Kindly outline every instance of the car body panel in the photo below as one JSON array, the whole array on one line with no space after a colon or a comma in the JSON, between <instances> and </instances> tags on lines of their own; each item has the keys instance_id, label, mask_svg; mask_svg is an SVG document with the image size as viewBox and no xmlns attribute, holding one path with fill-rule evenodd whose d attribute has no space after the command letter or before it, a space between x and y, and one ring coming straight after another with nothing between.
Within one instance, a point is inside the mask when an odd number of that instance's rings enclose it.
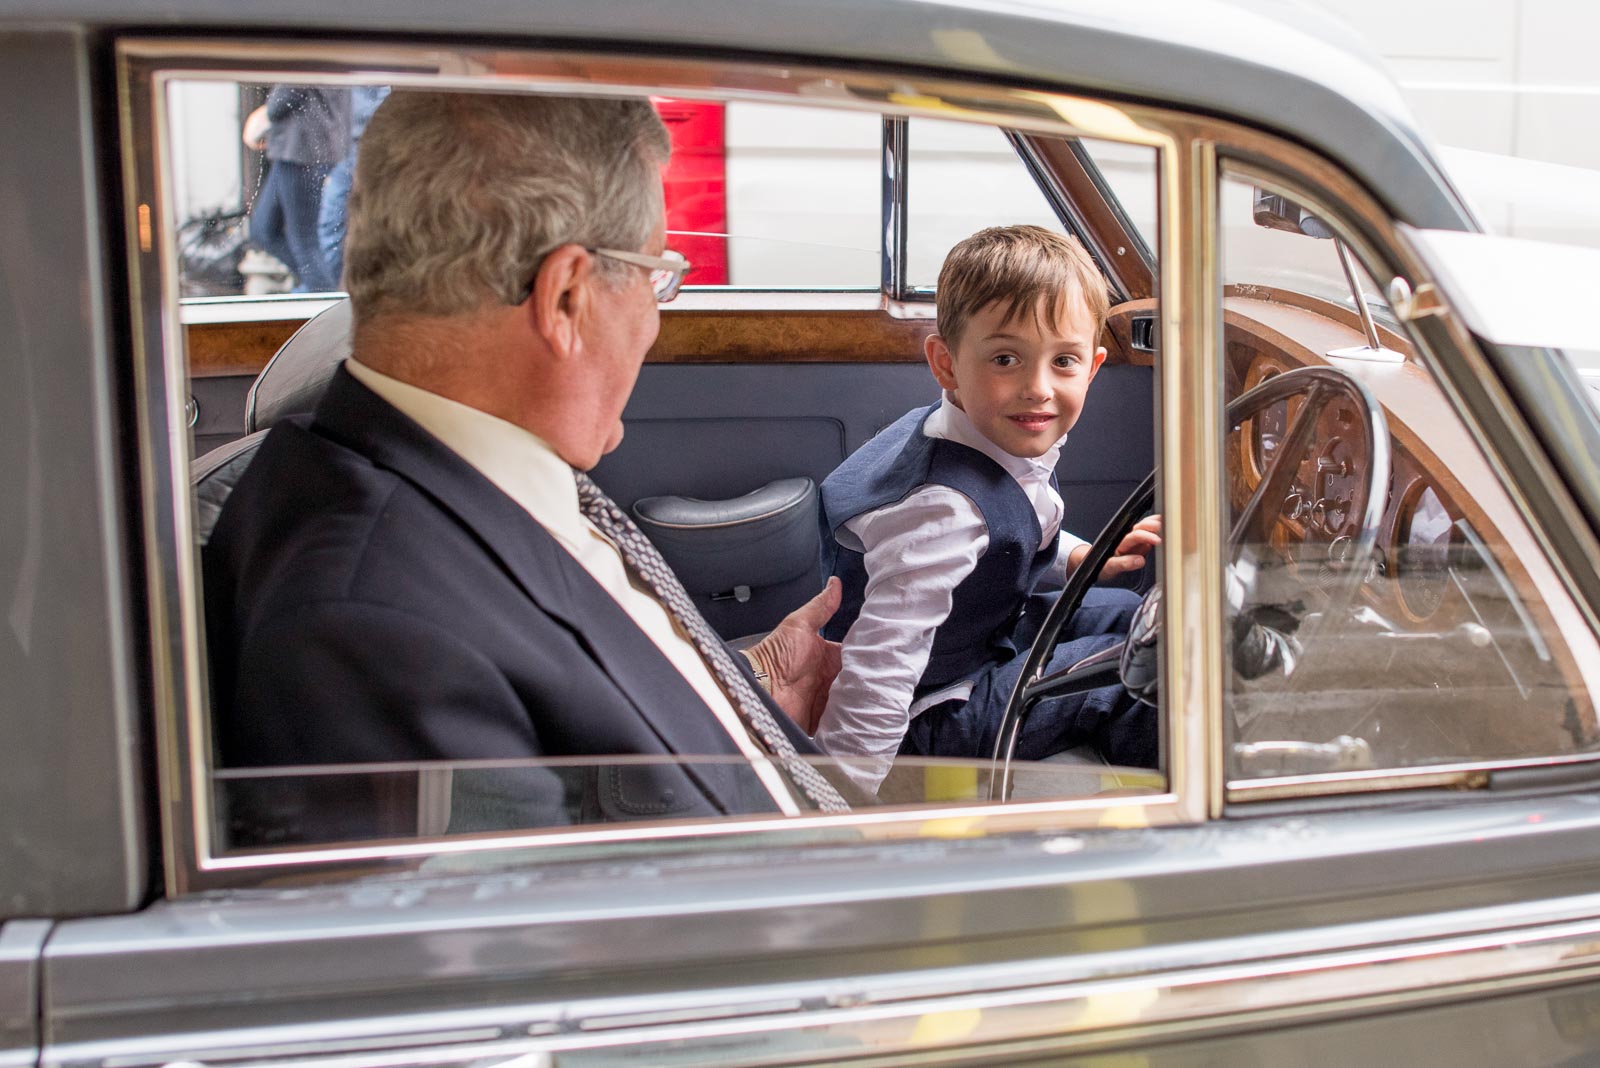
<instances>
[{"instance_id":1,"label":"car body panel","mask_svg":"<svg viewBox=\"0 0 1600 1068\"><path fill-rule=\"evenodd\" d=\"M92 1063L116 1050L129 1064L175 1057L232 1056L293 1042L467 1040L539 1034L555 1049L580 1049L599 1030L615 1043L672 1041L644 1025L673 1023L679 1042L706 1022L761 1016L764 1031L828 1027L792 1048L797 1062L827 1061L852 1049L863 1007L899 1020L984 1004L986 1042L1056 1035L1068 1045L1143 1043L1139 1029L1162 1024L1186 1033L1247 1026L1269 1008L1280 1023L1472 997L1485 976L1546 987L1584 980L1595 966L1595 866L1574 862L1600 842L1600 811L1590 797L1429 807L1385 819L1383 843L1373 843L1371 813L1290 814L1197 827L762 851L518 867L513 858L450 860L412 878L165 902L131 916L62 923L45 953L51 1063ZM735 1044L726 1063L749 1063L752 1048ZM1505 944L1508 929L1531 955L1520 959ZM1462 848L1469 841L1504 846L1491 853Z\"/></svg>"},{"instance_id":2,"label":"car body panel","mask_svg":"<svg viewBox=\"0 0 1600 1068\"><path fill-rule=\"evenodd\" d=\"M1600 250L1501 235L1405 228L1401 232L1412 242L1451 295L1451 306L1477 337L1497 345L1600 350L1600 323L1585 302L1594 296L1585 280L1600 269Z\"/></svg>"},{"instance_id":3,"label":"car body panel","mask_svg":"<svg viewBox=\"0 0 1600 1068\"><path fill-rule=\"evenodd\" d=\"M0 1068L19 1068L37 1063L40 1037L39 1028L40 956L52 923L45 920L17 920L0 924Z\"/></svg>"},{"instance_id":4,"label":"car body panel","mask_svg":"<svg viewBox=\"0 0 1600 1068\"><path fill-rule=\"evenodd\" d=\"M0 748L0 836L11 858L0 867L0 917L88 914L134 907L148 887L142 741L132 658L136 631L127 594L130 560L119 489L128 460L112 400L115 365L103 250L114 246L103 228L103 174L91 95L94 75L88 41L72 31L21 35L0 31L0 94L16 103L0 113L0 135L13 147L0 158L0 188L10 190L0 211L0 341L8 377L0 428L0 492L9 503L0 541L6 625L0 655L6 740Z\"/></svg>"},{"instance_id":5,"label":"car body panel","mask_svg":"<svg viewBox=\"0 0 1600 1068\"><path fill-rule=\"evenodd\" d=\"M520 37L520 43L630 41L735 54L804 56L813 61L895 59L898 65L1179 104L1283 133L1343 161L1402 221L1435 229L1467 226L1468 210L1451 194L1392 82L1347 33L1329 33L1321 19L1316 32L1258 18L1258 11L1284 12L1306 24L1310 17L1304 5L1277 3L1250 5L1170 0L1117 11L1092 2L956 4L931 0L880 0L870 5L838 0L757 4L728 20L722 0L627 0L597 6L577 0L545 0L535 8L494 0L441 7L418 0L382 0L332 9L309 0L251 3L248 14L201 0L155 2L12 0L0 22L74 23L91 27L344 33L366 31L391 35Z\"/></svg>"}]
</instances>

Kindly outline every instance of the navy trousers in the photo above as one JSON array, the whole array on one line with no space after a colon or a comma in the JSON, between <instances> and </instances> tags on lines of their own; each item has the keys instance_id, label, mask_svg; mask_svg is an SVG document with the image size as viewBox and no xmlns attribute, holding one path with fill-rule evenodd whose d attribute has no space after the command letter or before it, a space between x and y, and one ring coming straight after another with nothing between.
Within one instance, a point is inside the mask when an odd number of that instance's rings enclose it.
<instances>
[{"instance_id":1,"label":"navy trousers","mask_svg":"<svg viewBox=\"0 0 1600 1068\"><path fill-rule=\"evenodd\" d=\"M1075 695L1045 700L1034 706L1019 737L1016 758L1034 761L1081 745L1090 745L1111 764L1155 768L1159 758L1156 708L1133 699L1122 686L1113 684ZM1049 601L1036 597L1016 638L1023 652L1008 661L990 666L974 678L974 690L966 701L950 701L927 709L912 720L900 752L909 754L986 760L992 755L1004 710L1022 670L1027 647ZM1091 654L1122 643L1141 598L1128 590L1091 587L1048 664L1048 672L1063 669Z\"/></svg>"},{"instance_id":2,"label":"navy trousers","mask_svg":"<svg viewBox=\"0 0 1600 1068\"><path fill-rule=\"evenodd\" d=\"M295 292L327 292L338 289L338 278L331 273L318 241L317 224L323 183L330 167L305 165L279 160L271 163L251 215L250 231L252 240L287 265L296 277Z\"/></svg>"}]
</instances>

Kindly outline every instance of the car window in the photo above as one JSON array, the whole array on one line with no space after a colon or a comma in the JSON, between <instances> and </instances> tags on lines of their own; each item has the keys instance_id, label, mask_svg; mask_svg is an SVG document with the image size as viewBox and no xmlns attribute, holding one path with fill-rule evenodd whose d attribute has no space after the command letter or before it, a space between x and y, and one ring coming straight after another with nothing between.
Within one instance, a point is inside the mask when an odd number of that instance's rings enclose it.
<instances>
[{"instance_id":1,"label":"car window","mask_svg":"<svg viewBox=\"0 0 1600 1068\"><path fill-rule=\"evenodd\" d=\"M908 243L907 281L915 288L932 288L949 249L960 240L986 226L1027 223L1062 232L1063 227L1057 215L1000 130L988 125L915 118L907 123Z\"/></svg>"},{"instance_id":2,"label":"car window","mask_svg":"<svg viewBox=\"0 0 1600 1068\"><path fill-rule=\"evenodd\" d=\"M1087 238L1080 230L1097 220L1064 218L1019 158L1017 149L1004 132L991 126L931 119L912 119L908 124L908 226L906 279L913 290L932 292L946 253L956 242L986 226L1027 223ZM1114 219L1136 227L1144 248L1104 249L1103 266L1116 271L1119 256L1137 256L1152 264L1156 217L1156 153L1148 147L1076 137L1066 145L1079 151L1096 170L1087 187L1099 179L1103 196L1093 198Z\"/></svg>"},{"instance_id":3,"label":"car window","mask_svg":"<svg viewBox=\"0 0 1600 1068\"><path fill-rule=\"evenodd\" d=\"M656 97L653 101L671 136L673 154L663 174L669 242L692 263L686 286L770 289L877 289L880 268L879 205L880 118L797 106ZM387 86L325 87L189 81L172 86L174 206L178 222L180 284L185 298L340 292L344 213L361 136L370 113L389 91Z\"/></svg>"},{"instance_id":4,"label":"car window","mask_svg":"<svg viewBox=\"0 0 1600 1068\"><path fill-rule=\"evenodd\" d=\"M1224 378L1231 430L1227 443L1228 522L1225 716L1230 777L1236 782L1502 761L1526 761L1590 752L1600 743L1595 716L1595 643L1543 551L1410 339L1391 328L1394 318L1373 280L1335 236L1338 224L1291 194L1224 170L1222 185ZM1367 324L1358 313L1358 301L1374 314Z\"/></svg>"},{"instance_id":5,"label":"car window","mask_svg":"<svg viewBox=\"0 0 1600 1068\"><path fill-rule=\"evenodd\" d=\"M1171 802L1160 697L1121 686L1116 655L1158 571L1154 538L1143 543L1141 568L1108 544L1079 571L1065 612L1059 590L1105 523L1124 511L1132 522L1162 510L1159 496L1136 494L1153 465L1160 358L1154 301L1114 303L1082 354L1046 353L1049 367L1086 369L1070 420L1055 410L1036 417L1072 434L1052 442L1034 490L1009 491L1028 508L984 535L1005 552L1031 528L1027 575L973 644L986 658L907 696L911 729L865 788L849 748L780 759L633 748L607 734L549 728L549 754L516 747L453 757L448 733L419 760L398 749L383 761L274 755L257 743L277 734L300 741L323 730L286 700L263 714L236 715L241 649L250 648L252 678L293 672L279 645L320 633L307 618L289 629L214 630L258 572L217 572L211 561L228 553L230 500L239 486L266 483L257 460L292 416L303 432L321 389L350 347L350 303L309 291L283 254L258 274L242 269L259 250L260 223L250 218L273 174L320 177L319 197L339 197L333 172L363 145L362 111L408 90L405 84L256 86L179 77L161 86L173 116L160 172L178 286L164 294L192 325L241 296L296 303L316 314L259 379L223 341L208 349L192 329L174 367L189 370L192 469L191 525L197 545L194 618L213 625L198 678L211 699L184 724L207 807L201 853L235 856L273 849L488 834L629 837L662 828L816 815L811 782L819 773L848 803L842 820L974 806ZM774 322L764 309L727 303L702 322L693 303L662 310L661 340L672 334L673 358L644 368L626 415L624 441L593 470L599 487L641 525L717 637L744 648L818 591L818 486L878 431L910 414L922 421L941 395L922 358L929 324L861 304ZM666 94L648 98L673 138L674 160L664 171L668 245L701 269L701 288L878 289L881 268L883 115L850 108L689 99ZM911 247L930 283L951 245L981 227L1035 223L1061 234L1061 219L999 126L912 118ZM281 118L284 96L328 125L352 115L344 140L287 166L241 128L260 107ZM430 667L433 653L384 654L377 642L368 674L383 686L437 670L440 683L479 666L480 650L455 647L450 669ZM562 716L575 723L616 699L610 693L571 698ZM252 436L226 433L215 413L248 408ZM763 361L767 345L819 354L794 366ZM1007 707L1025 664L1044 684ZM1071 208L1089 218L1125 209L1088 198ZM355 729L353 705L348 715L322 721L331 738ZM1157 148L1137 144L1123 155L1161 166ZM1160 672L1160 643L1145 643L1144 671ZM1031 662L1028 648L1048 623L1055 636ZM208 272L241 250L236 279ZM279 225L304 208L282 192ZM648 688L630 691L632 703L669 699ZM983 718L956 715L981 693ZM585 652L563 651L580 678ZM1060 315L1089 315L1075 300ZM1085 258L1084 285L1099 271ZM449 634L429 646L443 655Z\"/></svg>"},{"instance_id":6,"label":"car window","mask_svg":"<svg viewBox=\"0 0 1600 1068\"><path fill-rule=\"evenodd\" d=\"M1157 215L1157 172L1151 154L1137 146L1091 138L1083 138L1079 142L1109 189L1124 218L1142 240L1147 251L1155 247Z\"/></svg>"}]
</instances>

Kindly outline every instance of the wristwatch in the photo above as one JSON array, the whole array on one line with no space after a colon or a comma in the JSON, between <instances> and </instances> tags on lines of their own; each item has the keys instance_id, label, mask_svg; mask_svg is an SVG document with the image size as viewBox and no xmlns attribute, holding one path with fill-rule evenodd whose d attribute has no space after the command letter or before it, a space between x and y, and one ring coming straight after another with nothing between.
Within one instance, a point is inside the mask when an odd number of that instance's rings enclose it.
<instances>
[{"instance_id":1,"label":"wristwatch","mask_svg":"<svg viewBox=\"0 0 1600 1068\"><path fill-rule=\"evenodd\" d=\"M764 691L771 693L770 676L757 659L747 650L740 650L750 667L755 679Z\"/></svg>"}]
</instances>

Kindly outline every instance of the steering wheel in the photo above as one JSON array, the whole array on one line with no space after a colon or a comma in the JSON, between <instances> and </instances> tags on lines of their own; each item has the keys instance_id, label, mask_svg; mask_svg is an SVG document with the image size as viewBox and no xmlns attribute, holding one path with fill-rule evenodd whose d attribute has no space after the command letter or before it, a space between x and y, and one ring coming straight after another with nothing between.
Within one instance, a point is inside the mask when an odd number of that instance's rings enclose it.
<instances>
[{"instance_id":1,"label":"steering wheel","mask_svg":"<svg viewBox=\"0 0 1600 1068\"><path fill-rule=\"evenodd\" d=\"M1307 366L1270 377L1231 402L1226 412L1230 431L1274 404L1303 393L1304 401L1229 533L1230 574L1237 582L1241 602L1229 604L1232 618L1246 618L1242 595L1250 584L1240 566L1254 545L1265 545L1284 498L1312 444L1321 415L1338 396L1351 400L1360 412L1359 429L1368 459L1367 476L1362 487L1359 524L1328 593L1328 603L1319 617L1324 620L1352 599L1366 579L1363 563L1372 555L1385 502L1392 456L1386 416L1369 388L1345 371L1329 366ZM1077 694L1118 681L1139 699L1154 703L1159 684L1160 584L1145 595L1122 646L1113 646L1048 675L1040 675L1057 645L1058 638L1081 604L1087 592L1130 529L1153 506L1156 475L1154 470L1132 493L1098 535L1039 628L1002 717L993 753L989 788L991 800L1003 800L1009 793L1014 752L1027 716L1041 699ZM1301 628L1302 644L1310 633L1309 626Z\"/></svg>"}]
</instances>

